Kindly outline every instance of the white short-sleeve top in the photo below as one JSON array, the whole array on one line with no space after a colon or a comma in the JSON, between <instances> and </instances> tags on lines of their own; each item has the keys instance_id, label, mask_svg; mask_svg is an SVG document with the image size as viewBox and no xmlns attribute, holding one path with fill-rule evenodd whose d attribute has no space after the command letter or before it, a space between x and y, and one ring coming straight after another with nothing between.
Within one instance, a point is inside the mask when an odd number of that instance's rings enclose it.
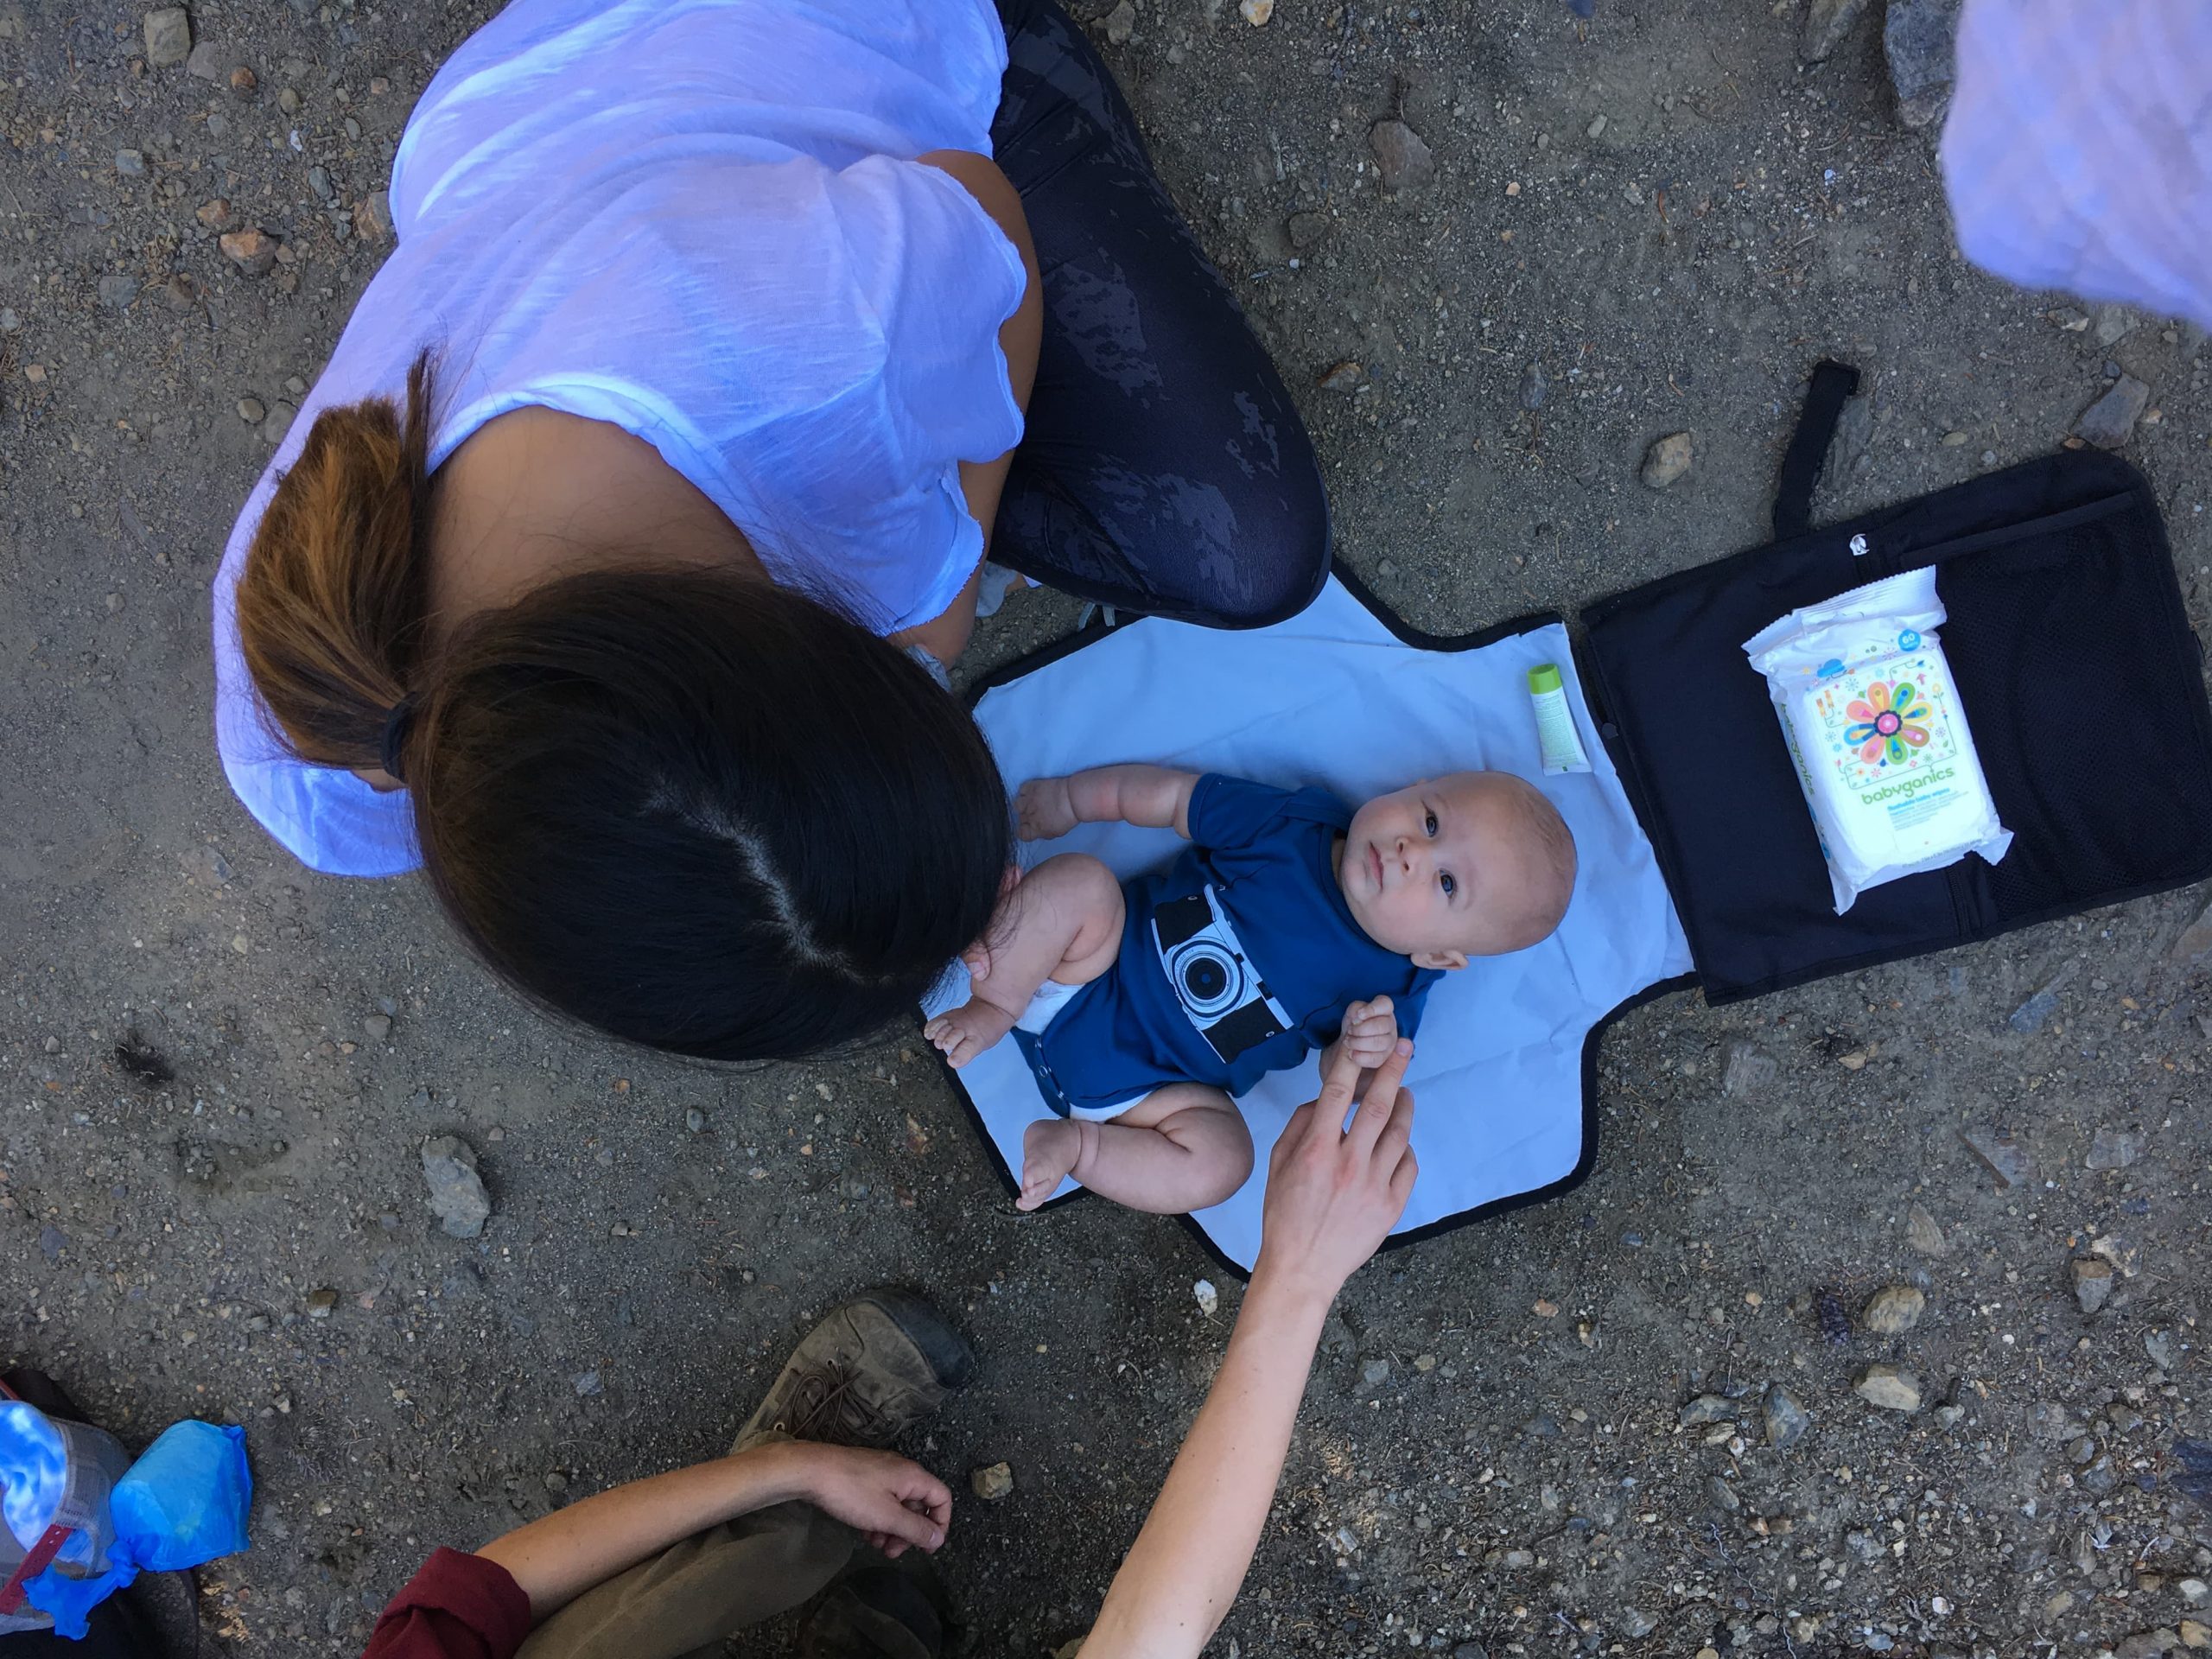
<instances>
[{"instance_id":1,"label":"white short-sleeve top","mask_svg":"<svg viewBox=\"0 0 2212 1659\"><path fill-rule=\"evenodd\" d=\"M644 440L738 524L777 581L830 595L883 634L931 620L945 610L982 558L982 531L967 512L957 467L1013 448L1023 429L996 334L1022 299L1027 276L1013 245L960 183L913 157L939 149L986 154L1007 52L990 0L516 0L446 63L412 114L396 156L390 198L398 245L372 281L232 532L213 588L219 747L232 787L260 822L308 867L340 874L391 875L420 863L407 797L287 755L243 664L235 618L234 589L268 498L323 407L380 394L403 402L407 369L425 347L440 353L440 408L429 456L433 468L495 416L532 404L614 423Z\"/></svg>"}]
</instances>

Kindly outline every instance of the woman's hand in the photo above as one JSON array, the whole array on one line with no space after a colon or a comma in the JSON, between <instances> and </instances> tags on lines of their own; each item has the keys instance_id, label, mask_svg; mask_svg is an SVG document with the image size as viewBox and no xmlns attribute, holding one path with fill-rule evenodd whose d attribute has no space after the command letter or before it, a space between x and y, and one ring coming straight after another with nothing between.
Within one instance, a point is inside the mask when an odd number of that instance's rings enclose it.
<instances>
[{"instance_id":1,"label":"woman's hand","mask_svg":"<svg viewBox=\"0 0 2212 1659\"><path fill-rule=\"evenodd\" d=\"M1071 799L1068 778L1035 778L1023 784L1016 793L1015 803L1018 835L1025 841L1056 839L1071 832L1079 821Z\"/></svg>"},{"instance_id":2,"label":"woman's hand","mask_svg":"<svg viewBox=\"0 0 2212 1659\"><path fill-rule=\"evenodd\" d=\"M798 1496L861 1533L871 1545L894 1560L912 1545L933 1553L943 1542L952 1510L950 1489L925 1468L891 1452L791 1440L760 1449L791 1461L792 1484Z\"/></svg>"},{"instance_id":3,"label":"woman's hand","mask_svg":"<svg viewBox=\"0 0 2212 1659\"><path fill-rule=\"evenodd\" d=\"M1264 1280L1331 1300L1351 1274L1372 1255L1402 1213L1414 1183L1418 1166L1408 1145L1414 1107L1413 1095L1401 1086L1414 1045L1402 1038L1376 1071L1348 1129L1343 1127L1359 1082L1361 1065L1341 1042L1319 1098L1295 1112L1274 1147L1263 1202L1262 1248L1251 1281L1255 1290Z\"/></svg>"}]
</instances>

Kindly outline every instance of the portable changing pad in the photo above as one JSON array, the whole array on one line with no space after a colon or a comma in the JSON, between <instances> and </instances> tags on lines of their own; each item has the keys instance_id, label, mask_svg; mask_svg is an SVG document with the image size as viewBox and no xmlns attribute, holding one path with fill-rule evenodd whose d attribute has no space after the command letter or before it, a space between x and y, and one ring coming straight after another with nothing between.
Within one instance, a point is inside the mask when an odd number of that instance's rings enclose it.
<instances>
[{"instance_id":1,"label":"portable changing pad","mask_svg":"<svg viewBox=\"0 0 2212 1659\"><path fill-rule=\"evenodd\" d=\"M1352 805L1421 777L1466 768L1510 771L1544 791L1576 836L1580 871L1561 927L1540 945L1447 974L1430 994L1407 1083L1419 1101L1412 1141L1421 1173L1393 1239L1402 1240L1564 1191L1586 1174L1594 1157L1594 1049L1604 1025L1688 971L1691 955L1657 864L1581 696L1566 627L1554 616L1529 619L1457 640L1414 633L1339 575L1305 613L1268 629L1231 633L1154 619L1077 637L987 683L975 710L1008 784L1124 760L1221 772L1286 787L1322 784ZM1248 1269L1256 1255L1268 1154L1291 1112L1319 1092L1318 1056L1270 1076L1240 1103L1255 1141L1255 1173L1229 1201L1190 1217L1205 1240L1232 1265ZM1012 1186L1027 1123L1050 1113L1014 1042L1006 1039L954 1074ZM1173 831L1087 823L1063 839L1024 847L1026 867L1065 850L1091 852L1125 878L1169 861L1182 844ZM1527 672L1545 662L1558 664L1593 770L1556 776L1542 772ZM968 980L960 973L929 1004L931 1014L967 999ZM1052 1203L1078 1195L1070 1182Z\"/></svg>"}]
</instances>

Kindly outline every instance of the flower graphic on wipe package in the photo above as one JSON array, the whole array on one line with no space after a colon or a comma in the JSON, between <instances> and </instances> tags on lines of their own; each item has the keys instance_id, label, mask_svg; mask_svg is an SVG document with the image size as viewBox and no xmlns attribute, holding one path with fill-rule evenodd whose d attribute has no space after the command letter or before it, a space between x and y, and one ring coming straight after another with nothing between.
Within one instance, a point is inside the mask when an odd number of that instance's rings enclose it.
<instances>
[{"instance_id":1,"label":"flower graphic on wipe package","mask_svg":"<svg viewBox=\"0 0 2212 1659\"><path fill-rule=\"evenodd\" d=\"M1825 690L1815 700L1834 764L1843 773L1866 777L1945 758L1952 748L1942 717L1933 706L1942 696L1928 673L1929 664L1925 660L1893 666L1888 677L1856 683L1849 677Z\"/></svg>"}]
</instances>

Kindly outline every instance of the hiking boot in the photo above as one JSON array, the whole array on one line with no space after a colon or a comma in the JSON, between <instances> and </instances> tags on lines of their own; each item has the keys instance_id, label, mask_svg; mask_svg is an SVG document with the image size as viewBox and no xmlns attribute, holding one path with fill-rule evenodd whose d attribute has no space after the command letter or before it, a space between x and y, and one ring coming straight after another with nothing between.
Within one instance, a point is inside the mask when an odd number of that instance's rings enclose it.
<instances>
[{"instance_id":1,"label":"hiking boot","mask_svg":"<svg viewBox=\"0 0 2212 1659\"><path fill-rule=\"evenodd\" d=\"M885 1561L864 1566L840 1581L807 1618L798 1634L798 1659L939 1659L946 1646L946 1618L932 1585L923 1578L925 1568L908 1570Z\"/></svg>"},{"instance_id":2,"label":"hiking boot","mask_svg":"<svg viewBox=\"0 0 2212 1659\"><path fill-rule=\"evenodd\" d=\"M971 1346L925 1299L894 1287L869 1290L830 1313L798 1345L738 1437L734 1451L771 1436L873 1448L887 1446L909 1427L933 1413L949 1393L965 1385L975 1371L976 1357Z\"/></svg>"}]
</instances>

